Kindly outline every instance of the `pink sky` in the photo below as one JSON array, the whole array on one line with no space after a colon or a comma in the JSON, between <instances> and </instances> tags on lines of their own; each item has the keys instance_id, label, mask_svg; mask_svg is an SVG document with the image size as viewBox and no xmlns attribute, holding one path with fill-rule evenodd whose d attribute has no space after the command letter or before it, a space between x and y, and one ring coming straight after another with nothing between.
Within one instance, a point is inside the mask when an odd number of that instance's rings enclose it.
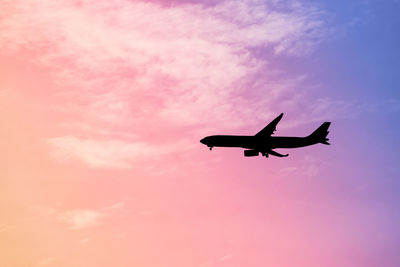
<instances>
[{"instance_id":1,"label":"pink sky","mask_svg":"<svg viewBox=\"0 0 400 267\"><path fill-rule=\"evenodd\" d=\"M1 207L0 234L0 266L158 266L182 267L265 266L352 266L356 262L361 265L370 248L363 235L375 224L374 220L361 229L350 219L354 210L325 196L339 188L321 188L320 178L336 168L328 161L334 157L323 147L312 148L284 161L274 158L244 159L241 151L225 150L210 152L198 142L204 135L220 133L254 134L281 111L288 111L279 127L279 134L306 135L332 114L344 117L343 110L357 110L357 106L327 97L313 95L302 86L308 75L294 74L275 63L277 58L304 58L313 53L332 31L322 8L293 1L224 1L213 5L181 4L119 0L105 1L3 0L0 4L0 128L2 135L0 161L0 203ZM336 255L341 256L327 264L326 259ZM359 253L345 254L355 248ZM333 207L329 212L325 211L327 204ZM317 158L325 153L324 161ZM313 192L304 196L300 192Z\"/></svg>"}]
</instances>

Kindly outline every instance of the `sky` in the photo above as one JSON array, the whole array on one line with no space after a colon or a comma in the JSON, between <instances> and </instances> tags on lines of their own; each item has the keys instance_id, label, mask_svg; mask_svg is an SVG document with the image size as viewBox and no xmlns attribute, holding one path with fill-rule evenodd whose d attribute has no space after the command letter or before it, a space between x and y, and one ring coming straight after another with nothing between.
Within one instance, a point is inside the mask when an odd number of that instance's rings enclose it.
<instances>
[{"instance_id":1,"label":"sky","mask_svg":"<svg viewBox=\"0 0 400 267\"><path fill-rule=\"evenodd\" d=\"M400 34L400 2L396 0L358 0L350 1L290 0L163 1L111 0L2 0L0 6L0 266L153 267L240 267L245 266L370 267L375 266L396 267L400 265L400 210L399 131L400 115ZM198 141L206 136L216 134L254 135L281 112L285 114L278 126L276 135L306 136L325 121L332 121L329 135L331 146L318 145L292 150L276 149L281 153L290 153L288 158L244 157L241 149L215 148L211 151Z\"/></svg>"}]
</instances>

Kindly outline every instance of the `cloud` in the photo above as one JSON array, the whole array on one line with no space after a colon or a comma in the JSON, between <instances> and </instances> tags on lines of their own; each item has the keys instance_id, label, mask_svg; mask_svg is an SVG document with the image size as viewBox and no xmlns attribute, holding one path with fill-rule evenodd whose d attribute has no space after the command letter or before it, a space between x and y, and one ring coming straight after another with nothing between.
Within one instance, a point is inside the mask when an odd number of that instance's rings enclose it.
<instances>
[{"instance_id":1,"label":"cloud","mask_svg":"<svg viewBox=\"0 0 400 267\"><path fill-rule=\"evenodd\" d=\"M80 230L85 229L104 224L108 220L113 217L117 217L124 212L125 208L125 201L119 201L114 204L107 206L96 208L80 208L66 209L62 207L62 204L51 207L35 206L32 211L36 214L37 218L35 219L40 219L42 221L56 221L67 227L72 230ZM89 237L85 237L79 240L80 243L85 243L89 241Z\"/></svg>"},{"instance_id":2,"label":"cloud","mask_svg":"<svg viewBox=\"0 0 400 267\"><path fill-rule=\"evenodd\" d=\"M281 169L277 172L278 176L295 178L300 177L305 177L312 178L317 177L317 176L326 166L326 162L323 160L312 156L306 155L302 160L302 162L299 167L286 167ZM299 175L302 174L303 176Z\"/></svg>"},{"instance_id":3,"label":"cloud","mask_svg":"<svg viewBox=\"0 0 400 267\"><path fill-rule=\"evenodd\" d=\"M104 215L101 213L97 211L91 210L71 210L73 211L68 211L60 215L60 220L70 225L70 228L75 230L85 228L87 228L98 224L100 220Z\"/></svg>"},{"instance_id":4,"label":"cloud","mask_svg":"<svg viewBox=\"0 0 400 267\"><path fill-rule=\"evenodd\" d=\"M8 13L0 23L0 48L9 53L25 49L33 52L33 61L52 70L58 83L69 86L72 90L60 92L60 103L57 108L73 116L74 122L63 121L59 123L71 125L78 120L81 125L75 129L70 129L70 134L50 139L58 158L70 159L75 158L92 167L129 168L131 164L126 154L144 156L140 153L153 153L157 148L157 138L149 139L149 132L161 132L170 136L183 131L216 127L227 128L239 127L257 119L253 114L262 110L261 118L273 112L270 103L289 90L293 89L300 81L289 83L275 75L277 69L269 63L268 58L282 55L291 56L308 55L326 36L328 31L323 12L314 6L302 4L296 1L223 1L213 5L189 4L175 4L168 7L150 2L119 0L107 1L103 0L63 1L5 0L0 5ZM106 141L98 137L103 128L115 139ZM83 129L91 129L85 138L78 138L77 132ZM170 147L158 149L161 154L171 152ZM137 138L134 142L125 136L133 133Z\"/></svg>"},{"instance_id":5,"label":"cloud","mask_svg":"<svg viewBox=\"0 0 400 267\"><path fill-rule=\"evenodd\" d=\"M94 209L79 209L63 211L54 211L60 221L68 225L70 229L74 230L78 230L95 226L101 224L104 218L108 217L124 207L124 202L120 202L111 206L96 210Z\"/></svg>"},{"instance_id":6,"label":"cloud","mask_svg":"<svg viewBox=\"0 0 400 267\"><path fill-rule=\"evenodd\" d=\"M133 162L140 160L146 160L151 157L153 160L175 151L177 146L182 150L189 149L192 147L187 145L183 146L178 143L170 144L149 145L148 143L140 142L129 142L118 140L103 140L85 139L72 136L62 136L64 137L50 138L49 143L54 149L52 156L58 160L65 162L75 159L91 167L126 169L131 167Z\"/></svg>"},{"instance_id":7,"label":"cloud","mask_svg":"<svg viewBox=\"0 0 400 267\"><path fill-rule=\"evenodd\" d=\"M288 111L287 114L291 114L295 113L295 120L282 120L279 125L279 129L285 129L313 123L316 128L315 122L322 123L320 122L329 121L334 122L338 120L352 120L375 113L384 114L388 114L398 112L400 109L400 103L398 99L368 101L362 100L351 100L335 99L328 97L322 97L313 99L311 95L312 92L304 92L296 97L298 99L285 100L281 102L281 107Z\"/></svg>"}]
</instances>

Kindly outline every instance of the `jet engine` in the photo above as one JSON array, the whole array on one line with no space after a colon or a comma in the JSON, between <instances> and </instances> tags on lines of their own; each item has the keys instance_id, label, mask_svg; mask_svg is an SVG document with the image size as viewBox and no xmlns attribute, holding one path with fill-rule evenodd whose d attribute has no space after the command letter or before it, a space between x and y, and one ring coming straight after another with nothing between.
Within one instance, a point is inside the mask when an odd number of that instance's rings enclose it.
<instances>
[{"instance_id":1,"label":"jet engine","mask_svg":"<svg viewBox=\"0 0 400 267\"><path fill-rule=\"evenodd\" d=\"M260 153L256 150L244 150L244 156L247 157L258 156L259 154Z\"/></svg>"}]
</instances>

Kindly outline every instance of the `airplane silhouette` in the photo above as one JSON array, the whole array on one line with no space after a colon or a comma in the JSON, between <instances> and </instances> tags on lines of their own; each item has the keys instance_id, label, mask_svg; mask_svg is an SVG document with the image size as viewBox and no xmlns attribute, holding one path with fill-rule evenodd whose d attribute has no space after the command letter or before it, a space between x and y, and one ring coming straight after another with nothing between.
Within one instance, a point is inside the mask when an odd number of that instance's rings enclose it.
<instances>
[{"instance_id":1,"label":"airplane silhouette","mask_svg":"<svg viewBox=\"0 0 400 267\"><path fill-rule=\"evenodd\" d=\"M304 137L295 137L271 136L275 131L277 125L283 116L283 112L281 114L255 135L251 136L223 135L218 135L208 136L199 141L208 146L211 151L213 147L238 147L245 148L243 155L247 157L258 156L260 152L262 156L268 157L268 154L279 157L287 157L289 154L281 154L272 150L276 148L295 148L313 145L319 143L330 145L327 138L330 122L324 122L321 126L308 136Z\"/></svg>"}]
</instances>

